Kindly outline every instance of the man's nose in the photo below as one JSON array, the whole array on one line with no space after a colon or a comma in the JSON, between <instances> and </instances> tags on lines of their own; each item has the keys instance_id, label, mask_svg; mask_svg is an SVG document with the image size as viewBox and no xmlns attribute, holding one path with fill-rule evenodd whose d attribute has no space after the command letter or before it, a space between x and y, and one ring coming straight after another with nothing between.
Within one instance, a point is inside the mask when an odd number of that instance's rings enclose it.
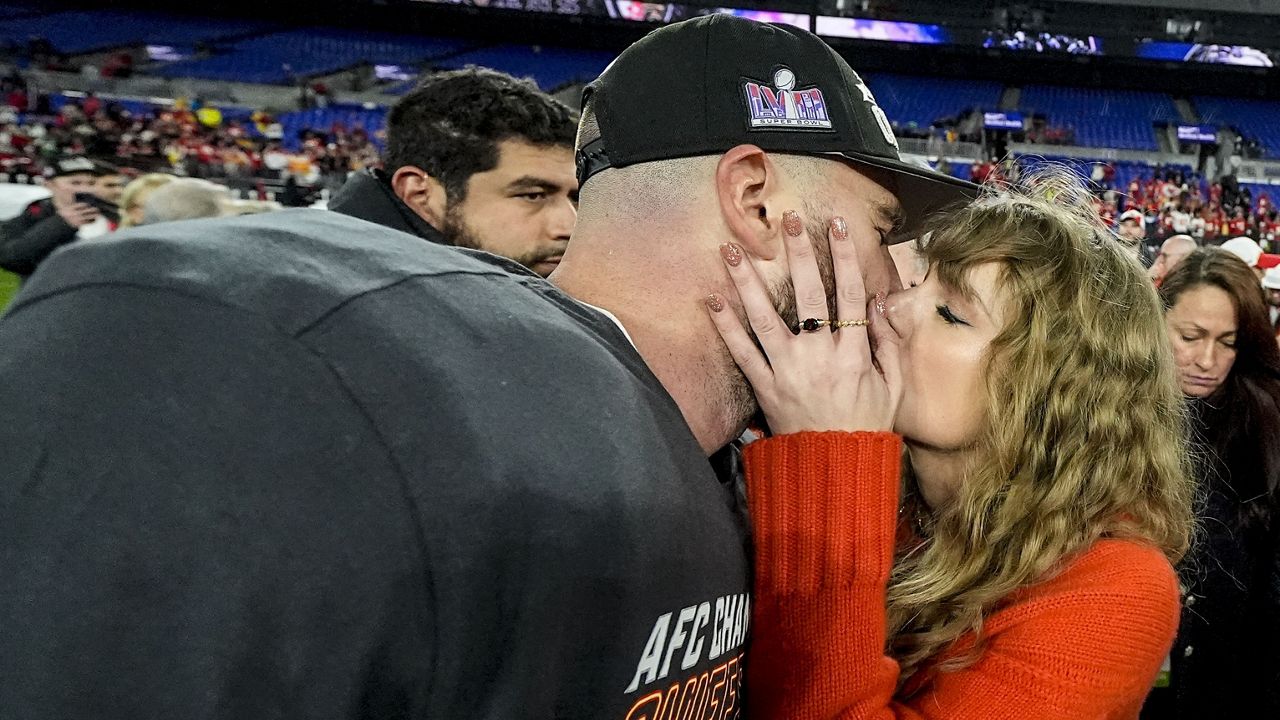
<instances>
[{"instance_id":1,"label":"man's nose","mask_svg":"<svg viewBox=\"0 0 1280 720\"><path fill-rule=\"evenodd\" d=\"M866 248L859 249L858 256L866 297L870 300L880 293L886 295L902 287L892 256L888 253L887 247L881 246L874 249Z\"/></svg>"},{"instance_id":2,"label":"man's nose","mask_svg":"<svg viewBox=\"0 0 1280 720\"><path fill-rule=\"evenodd\" d=\"M548 233L554 240L565 241L569 240L576 224L577 209L571 200L566 197L557 200L548 217Z\"/></svg>"},{"instance_id":3,"label":"man's nose","mask_svg":"<svg viewBox=\"0 0 1280 720\"><path fill-rule=\"evenodd\" d=\"M882 245L881 250L882 258L887 269L887 280L888 286L884 289L885 295L903 290L903 285L902 280L895 261L887 245Z\"/></svg>"}]
</instances>

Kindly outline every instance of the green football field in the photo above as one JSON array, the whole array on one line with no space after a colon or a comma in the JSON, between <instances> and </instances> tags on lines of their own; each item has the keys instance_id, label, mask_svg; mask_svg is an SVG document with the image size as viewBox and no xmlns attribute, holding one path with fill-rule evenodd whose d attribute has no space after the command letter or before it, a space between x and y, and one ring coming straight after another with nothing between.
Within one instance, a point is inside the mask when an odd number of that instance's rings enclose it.
<instances>
[{"instance_id":1,"label":"green football field","mask_svg":"<svg viewBox=\"0 0 1280 720\"><path fill-rule=\"evenodd\" d=\"M0 270L0 311L2 311L8 304L13 295L18 291L19 281L16 275Z\"/></svg>"}]
</instances>

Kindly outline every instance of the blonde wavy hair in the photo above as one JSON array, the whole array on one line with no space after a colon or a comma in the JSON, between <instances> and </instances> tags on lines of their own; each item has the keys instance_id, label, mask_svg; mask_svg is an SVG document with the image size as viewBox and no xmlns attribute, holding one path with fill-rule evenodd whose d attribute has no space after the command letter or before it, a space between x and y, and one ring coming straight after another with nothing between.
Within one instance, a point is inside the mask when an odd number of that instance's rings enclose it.
<instances>
[{"instance_id":1,"label":"blonde wavy hair","mask_svg":"<svg viewBox=\"0 0 1280 720\"><path fill-rule=\"evenodd\" d=\"M127 184L122 193L119 205L121 212L120 228L127 228L135 225L131 216L132 212L141 208L147 196L153 191L175 180L175 176L162 173L148 173L133 180Z\"/></svg>"},{"instance_id":2,"label":"blonde wavy hair","mask_svg":"<svg viewBox=\"0 0 1280 720\"><path fill-rule=\"evenodd\" d=\"M947 672L970 665L981 651L983 618L1015 591L1060 570L1068 559L1102 537L1132 538L1151 543L1175 563L1187 552L1193 528L1193 486L1187 463L1186 418L1158 295L1138 263L1093 213L1087 192L1073 175L1053 167L1023 180L1016 188L988 188L976 202L936 220L922 251L940 282L969 295L968 271L987 262L1000 265L1000 283L1008 299L1005 326L986 351L985 423L955 500L932 513L924 540L900 549L888 589L889 651L900 663L902 684L925 669ZM962 635L972 630L979 641L966 651L939 658ZM906 510L921 510L908 473Z\"/></svg>"}]
</instances>

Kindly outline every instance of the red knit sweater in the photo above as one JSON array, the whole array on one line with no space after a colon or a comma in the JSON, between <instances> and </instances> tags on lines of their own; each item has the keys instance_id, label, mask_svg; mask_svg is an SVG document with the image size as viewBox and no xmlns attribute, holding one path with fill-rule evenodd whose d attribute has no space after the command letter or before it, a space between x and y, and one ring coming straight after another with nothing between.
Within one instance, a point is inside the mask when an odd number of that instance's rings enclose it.
<instances>
[{"instance_id":1,"label":"red knit sweater","mask_svg":"<svg viewBox=\"0 0 1280 720\"><path fill-rule=\"evenodd\" d=\"M755 535L755 598L747 697L752 720L795 720L931 718L954 720L1114 720L1135 719L1175 635L1179 612L1178 580L1162 553L1142 543L1116 539L1100 540L1051 578L1019 592L984 622L986 645L975 664L961 670L924 676L920 690L904 702L894 698L899 666L886 654L886 590L894 548L901 449L901 438L889 433L802 433L753 442L745 450L749 500ZM962 637L948 652L956 652L973 642L973 636Z\"/></svg>"}]
</instances>

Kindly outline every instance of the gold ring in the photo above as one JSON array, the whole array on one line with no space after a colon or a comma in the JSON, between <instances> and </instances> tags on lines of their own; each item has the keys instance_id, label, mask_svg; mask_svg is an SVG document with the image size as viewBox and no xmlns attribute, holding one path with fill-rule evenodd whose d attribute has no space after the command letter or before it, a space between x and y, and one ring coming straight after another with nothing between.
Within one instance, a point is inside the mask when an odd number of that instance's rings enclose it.
<instances>
[{"instance_id":1,"label":"gold ring","mask_svg":"<svg viewBox=\"0 0 1280 720\"><path fill-rule=\"evenodd\" d=\"M865 327L869 326L869 320L864 319L860 320L852 320L834 321L830 324L833 329L838 329L846 327Z\"/></svg>"}]
</instances>

